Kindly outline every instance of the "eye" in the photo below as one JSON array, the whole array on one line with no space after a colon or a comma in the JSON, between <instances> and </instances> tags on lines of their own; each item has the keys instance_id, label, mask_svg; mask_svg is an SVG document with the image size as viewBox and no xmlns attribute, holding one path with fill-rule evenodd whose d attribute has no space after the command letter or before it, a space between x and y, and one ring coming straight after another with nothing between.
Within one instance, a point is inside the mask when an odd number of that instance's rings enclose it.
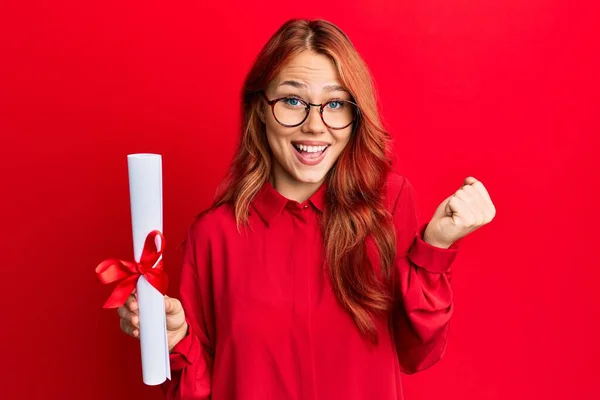
<instances>
[{"instance_id":1,"label":"eye","mask_svg":"<svg viewBox=\"0 0 600 400\"><path fill-rule=\"evenodd\" d=\"M342 101L333 100L335 101L330 101L327 105L328 108L332 110L338 110L344 107L344 102Z\"/></svg>"},{"instance_id":2,"label":"eye","mask_svg":"<svg viewBox=\"0 0 600 400\"><path fill-rule=\"evenodd\" d=\"M304 105L301 100L297 99L299 98L290 97L288 98L283 99L284 104L291 107L304 107Z\"/></svg>"}]
</instances>

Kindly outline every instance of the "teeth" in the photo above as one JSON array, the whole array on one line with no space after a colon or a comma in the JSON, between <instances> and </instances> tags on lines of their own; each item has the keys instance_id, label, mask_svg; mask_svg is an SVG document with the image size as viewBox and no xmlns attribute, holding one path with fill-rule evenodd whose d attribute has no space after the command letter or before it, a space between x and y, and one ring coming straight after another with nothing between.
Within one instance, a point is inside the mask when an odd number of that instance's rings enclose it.
<instances>
[{"instance_id":1,"label":"teeth","mask_svg":"<svg viewBox=\"0 0 600 400\"><path fill-rule=\"evenodd\" d=\"M299 144L295 144L295 147L302 151L309 152L309 153L320 152L324 151L328 146L307 146Z\"/></svg>"}]
</instances>

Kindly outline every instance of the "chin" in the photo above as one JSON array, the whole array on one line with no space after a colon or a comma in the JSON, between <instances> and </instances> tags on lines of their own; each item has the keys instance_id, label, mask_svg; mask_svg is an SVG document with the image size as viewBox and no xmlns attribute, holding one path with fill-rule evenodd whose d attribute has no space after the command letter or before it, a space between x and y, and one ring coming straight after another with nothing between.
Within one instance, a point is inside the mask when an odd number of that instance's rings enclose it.
<instances>
[{"instance_id":1,"label":"chin","mask_svg":"<svg viewBox=\"0 0 600 400\"><path fill-rule=\"evenodd\" d=\"M304 173L300 172L295 174L295 179L300 182L305 183L316 183L320 182L325 178L326 174L327 171L321 172L323 171L312 171L309 173Z\"/></svg>"}]
</instances>

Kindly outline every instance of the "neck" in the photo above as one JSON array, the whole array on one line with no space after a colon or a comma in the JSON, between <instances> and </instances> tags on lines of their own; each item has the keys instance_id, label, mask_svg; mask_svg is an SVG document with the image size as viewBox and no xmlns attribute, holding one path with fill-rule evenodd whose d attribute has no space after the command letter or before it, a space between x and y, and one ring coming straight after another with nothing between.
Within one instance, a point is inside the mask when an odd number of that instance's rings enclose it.
<instances>
[{"instance_id":1,"label":"neck","mask_svg":"<svg viewBox=\"0 0 600 400\"><path fill-rule=\"evenodd\" d=\"M280 166L276 164L269 178L271 184L280 194L288 199L296 201L300 204L312 196L319 188L322 184L323 180L316 182L300 182L294 178L285 171Z\"/></svg>"}]
</instances>

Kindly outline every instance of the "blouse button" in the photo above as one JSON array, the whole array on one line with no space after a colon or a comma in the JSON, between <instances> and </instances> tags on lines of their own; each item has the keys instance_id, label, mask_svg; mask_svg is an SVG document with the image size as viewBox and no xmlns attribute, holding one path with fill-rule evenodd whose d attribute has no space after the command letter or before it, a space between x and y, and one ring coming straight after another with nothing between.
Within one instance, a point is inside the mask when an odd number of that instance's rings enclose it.
<instances>
[{"instance_id":1,"label":"blouse button","mask_svg":"<svg viewBox=\"0 0 600 400\"><path fill-rule=\"evenodd\" d=\"M308 205L306 205L305 204L304 209L307 209L308 207Z\"/></svg>"}]
</instances>

